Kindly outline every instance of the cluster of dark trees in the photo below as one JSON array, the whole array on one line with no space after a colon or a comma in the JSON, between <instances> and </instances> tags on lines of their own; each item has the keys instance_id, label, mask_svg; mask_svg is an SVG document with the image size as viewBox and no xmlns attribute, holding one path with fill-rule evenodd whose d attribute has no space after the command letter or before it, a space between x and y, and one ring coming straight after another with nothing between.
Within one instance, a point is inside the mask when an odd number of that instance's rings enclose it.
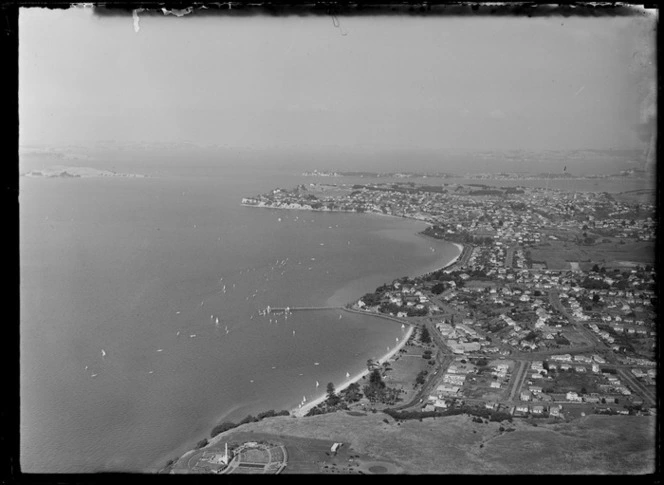
<instances>
[{"instance_id":1,"label":"cluster of dark trees","mask_svg":"<svg viewBox=\"0 0 664 485\"><path fill-rule=\"evenodd\" d=\"M427 326L426 325L422 325L420 332L420 341L425 344L428 344L432 342L431 338L430 333Z\"/></svg>"},{"instance_id":2,"label":"cluster of dark trees","mask_svg":"<svg viewBox=\"0 0 664 485\"><path fill-rule=\"evenodd\" d=\"M476 408L463 405L456 407L451 407L445 410L435 411L399 411L389 408L382 411L398 421L402 421L414 419L421 420L425 418L436 417L440 417L465 414L486 419L493 422L500 422L505 421L512 422L513 418L509 413L494 411L483 408Z\"/></svg>"},{"instance_id":3,"label":"cluster of dark trees","mask_svg":"<svg viewBox=\"0 0 664 485\"><path fill-rule=\"evenodd\" d=\"M399 399L400 390L395 388L391 388L386 385L379 370L375 369L369 374L369 383L365 385L363 390L364 394L371 403L381 403L391 405L395 404Z\"/></svg>"},{"instance_id":4,"label":"cluster of dark trees","mask_svg":"<svg viewBox=\"0 0 664 485\"><path fill-rule=\"evenodd\" d=\"M422 385L424 384L426 380L426 376L428 375L428 371L426 370L421 370L417 375L415 381L415 385Z\"/></svg>"},{"instance_id":5,"label":"cluster of dark trees","mask_svg":"<svg viewBox=\"0 0 664 485\"><path fill-rule=\"evenodd\" d=\"M421 278L425 281L437 281L436 285L437 284L442 284L446 287L440 293L450 285L444 285L445 282L455 281L456 287L460 288L464 286L464 280L460 276L461 273L457 271L453 271L448 273L442 269L430 273Z\"/></svg>"},{"instance_id":6,"label":"cluster of dark trees","mask_svg":"<svg viewBox=\"0 0 664 485\"><path fill-rule=\"evenodd\" d=\"M253 422L257 422L265 418L277 416L288 416L290 415L289 411L285 410L277 412L271 410L260 413L255 417L251 415L246 416L243 420L236 424L232 422L225 422L221 423L213 428L211 432L211 437L213 438L219 434L247 423Z\"/></svg>"},{"instance_id":7,"label":"cluster of dark trees","mask_svg":"<svg viewBox=\"0 0 664 485\"><path fill-rule=\"evenodd\" d=\"M430 226L420 233L437 239L442 239L450 242L463 243L470 243L482 245L493 244L493 238L489 236L478 236L464 231L458 232L456 228L450 228L455 232L448 232L445 227L436 225Z\"/></svg>"}]
</instances>

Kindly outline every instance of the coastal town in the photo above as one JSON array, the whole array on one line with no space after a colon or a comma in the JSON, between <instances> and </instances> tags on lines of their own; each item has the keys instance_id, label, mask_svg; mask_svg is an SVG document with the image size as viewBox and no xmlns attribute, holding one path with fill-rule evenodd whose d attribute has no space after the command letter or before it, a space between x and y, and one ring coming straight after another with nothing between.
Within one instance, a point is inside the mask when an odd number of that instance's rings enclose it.
<instances>
[{"instance_id":1,"label":"coastal town","mask_svg":"<svg viewBox=\"0 0 664 485\"><path fill-rule=\"evenodd\" d=\"M531 426L571 422L587 415L656 416L656 278L654 267L655 210L645 190L617 194L567 191L533 187L502 187L473 183L416 184L412 182L393 181L382 183L313 183L242 199L242 205L272 209L349 212L408 218L428 223L421 236L456 244L459 255L436 271L414 277L400 277L347 304L344 311L367 313L400 323L405 334L387 354L367 361L366 371L337 387L330 382L324 395L293 410L248 416L239 423L221 423L193 450L163 469L168 473L383 473L387 470L398 471L393 462L376 462L347 450L341 462L337 456L342 443L299 438L284 435L243 433L242 428L278 415L303 419L342 412L354 417L381 413L397 422L449 416L467 416L474 423L497 423L499 435L517 430L517 421ZM264 441L246 441L263 435Z\"/></svg>"},{"instance_id":2,"label":"coastal town","mask_svg":"<svg viewBox=\"0 0 664 485\"><path fill-rule=\"evenodd\" d=\"M292 190L274 189L271 193L242 200L245 205L276 208L373 213L417 219L429 224L422 234L462 245L462 253L453 265L426 275L396 280L348 305L352 309L395 317L415 326L418 332L411 337L429 355L427 373L414 399L395 407L401 410L443 411L461 406L477 406L515 416L570 417L591 413L618 414L655 414L655 275L653 267L655 226L653 205L626 194L579 192L523 187L499 187L473 183L429 185L396 182L392 183L300 185ZM390 371L381 366L381 377L389 383ZM432 338L420 338L423 331Z\"/></svg>"}]
</instances>

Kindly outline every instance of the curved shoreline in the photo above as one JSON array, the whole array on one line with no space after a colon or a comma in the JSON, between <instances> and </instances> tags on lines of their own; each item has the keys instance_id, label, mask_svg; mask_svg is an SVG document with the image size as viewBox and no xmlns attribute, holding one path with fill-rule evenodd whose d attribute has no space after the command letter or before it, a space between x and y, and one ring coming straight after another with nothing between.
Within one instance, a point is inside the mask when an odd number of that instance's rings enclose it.
<instances>
[{"instance_id":1,"label":"curved shoreline","mask_svg":"<svg viewBox=\"0 0 664 485\"><path fill-rule=\"evenodd\" d=\"M408 325L408 329L406 333L396 346L380 358L377 362L380 365L387 361L395 355L409 340L413 333L415 327L412 323L401 322ZM317 398L300 407L291 410L291 416L299 418L304 416L313 408L325 401L327 397L326 392L323 395ZM368 369L346 379L339 387L335 386L336 392L344 390L351 384L359 381L370 373ZM362 314L372 315L371 313L361 312L357 312ZM381 317L383 316L381 315L374 314L374 316Z\"/></svg>"},{"instance_id":2,"label":"curved shoreline","mask_svg":"<svg viewBox=\"0 0 664 485\"><path fill-rule=\"evenodd\" d=\"M343 308L344 311L365 315L371 315L407 325L408 329L404 336L395 347L381 357L377 362L381 365L393 357L410 339L415 329L415 325L411 323L395 317L378 313L364 311L347 308ZM311 401L304 405L291 410L291 415L298 418L303 417L313 408L322 403L326 400L327 395L325 394ZM364 377L370 373L368 369L349 378L339 386L335 388L337 392L344 390L351 384L359 381ZM461 243L451 243L460 251L457 255L439 269L449 268L456 263L463 253L464 247Z\"/></svg>"},{"instance_id":3,"label":"curved shoreline","mask_svg":"<svg viewBox=\"0 0 664 485\"><path fill-rule=\"evenodd\" d=\"M415 329L414 324L392 316L374 312L370 312L348 308L344 306L339 306L340 310L363 315L369 315L388 320L408 326L408 329L397 345L377 360L378 364L381 365L397 354L410 339ZM271 209L290 210L297 210L317 212L336 212L362 214L374 214L374 215L400 218L431 225L429 222L410 217L390 214L385 214L374 212L364 212L335 210L335 211L315 209L300 207L296 208L263 206L243 203L245 207L255 207ZM327 393L323 393L322 395L308 402L304 405L300 407L296 407L290 410L291 416L297 418L302 418L313 408L325 401ZM367 369L345 380L342 384L335 388L336 393L345 389L351 384L357 382L370 373ZM459 249L459 253L449 261L437 270L442 270L450 267L457 262L463 253L464 247L462 244L445 241L453 245ZM178 457L178 460L189 453L194 450L189 450Z\"/></svg>"}]
</instances>

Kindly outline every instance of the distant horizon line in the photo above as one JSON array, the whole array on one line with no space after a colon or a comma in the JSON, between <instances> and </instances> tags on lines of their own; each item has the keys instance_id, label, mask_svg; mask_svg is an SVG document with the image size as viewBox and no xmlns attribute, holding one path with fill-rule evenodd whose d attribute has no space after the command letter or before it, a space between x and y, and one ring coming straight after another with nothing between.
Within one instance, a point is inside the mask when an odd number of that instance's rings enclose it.
<instances>
[{"instance_id":1,"label":"distant horizon line","mask_svg":"<svg viewBox=\"0 0 664 485\"><path fill-rule=\"evenodd\" d=\"M18 150L35 149L41 149L58 150L70 148L96 148L109 146L124 147L157 147L161 146L198 148L207 149L222 149L256 151L276 150L287 151L338 150L345 151L362 150L383 151L406 151L452 153L471 153L524 152L528 153L537 152L551 152L555 153L566 152L645 152L645 147L604 147L552 148L438 148L372 145L341 146L335 145L301 145L279 146L255 146L247 145L237 146L225 144L184 141L171 142L167 141L126 141L100 140L92 142L72 142L55 144L39 142L29 142L19 143Z\"/></svg>"}]
</instances>

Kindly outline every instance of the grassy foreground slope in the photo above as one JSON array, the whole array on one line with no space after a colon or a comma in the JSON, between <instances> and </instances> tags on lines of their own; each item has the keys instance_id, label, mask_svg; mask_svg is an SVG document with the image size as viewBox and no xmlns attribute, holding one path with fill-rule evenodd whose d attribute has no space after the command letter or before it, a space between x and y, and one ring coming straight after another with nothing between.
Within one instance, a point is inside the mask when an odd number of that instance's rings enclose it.
<instances>
[{"instance_id":1,"label":"grassy foreground slope","mask_svg":"<svg viewBox=\"0 0 664 485\"><path fill-rule=\"evenodd\" d=\"M382 413L353 416L343 412L298 419L281 417L248 424L218 436L212 442L222 442L239 438L246 439L247 435L271 435L276 439L283 438L288 449L288 437L293 437L344 442L350 453L356 453L364 458L391 463L405 473L466 474L646 474L655 472L655 418L631 416L587 416L569 423L545 424L543 420L536 421L537 427L519 419L511 423L476 423L468 416L453 416L420 421L414 420L399 423Z\"/></svg>"}]
</instances>

